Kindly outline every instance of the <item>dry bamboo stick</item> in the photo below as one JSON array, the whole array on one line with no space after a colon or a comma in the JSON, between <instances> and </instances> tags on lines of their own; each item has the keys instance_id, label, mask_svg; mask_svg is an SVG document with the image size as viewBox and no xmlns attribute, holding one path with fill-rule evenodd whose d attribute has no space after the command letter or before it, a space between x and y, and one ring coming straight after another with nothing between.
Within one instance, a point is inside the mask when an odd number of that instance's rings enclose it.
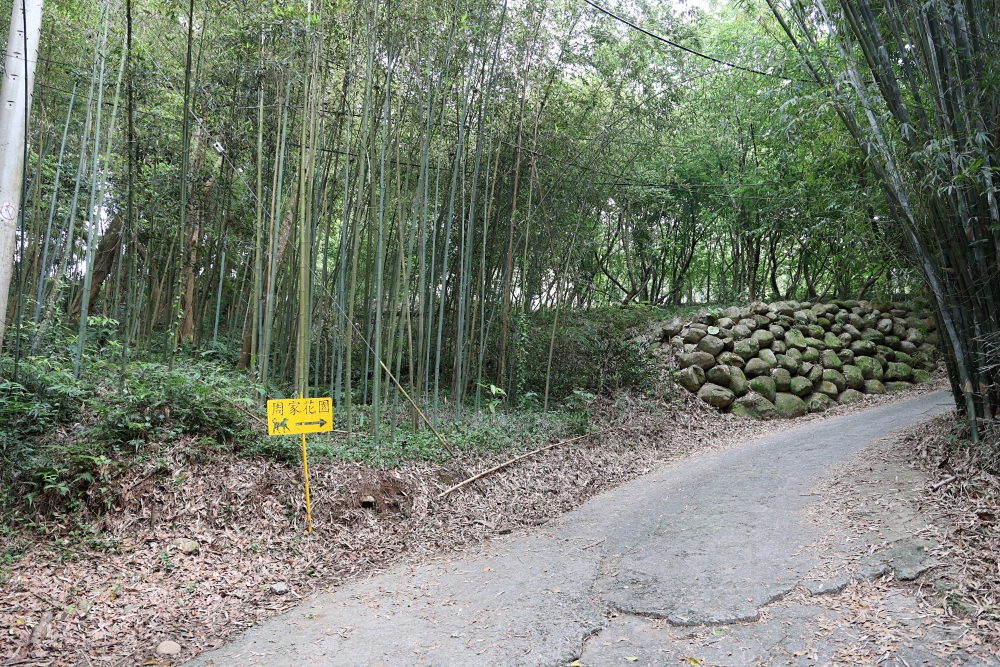
<instances>
[{"instance_id":1,"label":"dry bamboo stick","mask_svg":"<svg viewBox=\"0 0 1000 667\"><path fill-rule=\"evenodd\" d=\"M447 489L438 495L439 500L468 484L490 475L516 462L547 450L605 432L615 427L606 427L606 428L573 438L567 440L556 442L516 457L469 478Z\"/></svg>"}]
</instances>

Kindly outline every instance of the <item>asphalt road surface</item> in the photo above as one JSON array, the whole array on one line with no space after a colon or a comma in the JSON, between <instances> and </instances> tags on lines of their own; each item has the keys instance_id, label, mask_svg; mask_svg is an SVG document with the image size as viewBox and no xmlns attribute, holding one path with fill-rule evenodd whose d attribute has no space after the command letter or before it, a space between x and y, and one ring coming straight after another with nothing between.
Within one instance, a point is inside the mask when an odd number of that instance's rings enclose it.
<instances>
[{"instance_id":1,"label":"asphalt road surface","mask_svg":"<svg viewBox=\"0 0 1000 667\"><path fill-rule=\"evenodd\" d=\"M813 581L821 557L810 546L822 531L804 518L803 510L818 499L810 490L830 469L890 433L954 408L950 393L939 391L850 415L813 422L721 451L680 460L599 496L529 534L487 543L483 554L417 567L404 567L321 594L293 610L245 632L227 646L199 656L187 665L455 666L459 665L564 666L580 660L582 665L676 665L691 656L707 665L818 664L848 638L833 633L796 656L792 644L823 616L820 609L784 607L761 617L761 609L803 584L818 593L844 588L845 581ZM908 655L897 653L883 665L936 664L918 644ZM887 566L920 569L919 547L901 555ZM863 576L874 577L889 571L876 559L863 565ZM693 637L719 638L703 646L702 657L694 657ZM900 592L896 613L904 615L914 601ZM899 534L901 550L907 550L906 534ZM712 627L708 636L690 629Z\"/></svg>"}]
</instances>

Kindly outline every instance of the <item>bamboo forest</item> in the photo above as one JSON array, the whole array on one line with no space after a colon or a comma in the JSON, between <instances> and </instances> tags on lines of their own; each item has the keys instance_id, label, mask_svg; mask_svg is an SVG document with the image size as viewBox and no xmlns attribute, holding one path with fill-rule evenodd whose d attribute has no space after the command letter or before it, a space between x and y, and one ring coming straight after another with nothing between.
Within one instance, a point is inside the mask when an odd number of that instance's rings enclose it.
<instances>
[{"instance_id":1,"label":"bamboo forest","mask_svg":"<svg viewBox=\"0 0 1000 667\"><path fill-rule=\"evenodd\" d=\"M1000 135L1000 9L980 0L0 0L0 17L11 16L0 110L0 587L14 581L34 544L81 543L122 555L129 530L158 530L196 479L285 479L274 483L290 533L352 525L334 500L383 512L395 478L409 518L419 487L435 495L477 474L491 475L462 491L492 504L491 478L534 469L534 451L584 437L577 448L666 447L747 432L776 409L801 414L882 405L934 387L949 394L951 443L981 470L1000 471L1000 208L995 200ZM24 626L24 650L0 640L1 664L87 664ZM301 440L280 420L282 400L329 399L330 419ZM563 510L637 475L645 464L585 465L601 482ZM533 460L494 474L493 465L530 452ZM398 553L366 556L370 564L396 562Z\"/></svg>"}]
</instances>

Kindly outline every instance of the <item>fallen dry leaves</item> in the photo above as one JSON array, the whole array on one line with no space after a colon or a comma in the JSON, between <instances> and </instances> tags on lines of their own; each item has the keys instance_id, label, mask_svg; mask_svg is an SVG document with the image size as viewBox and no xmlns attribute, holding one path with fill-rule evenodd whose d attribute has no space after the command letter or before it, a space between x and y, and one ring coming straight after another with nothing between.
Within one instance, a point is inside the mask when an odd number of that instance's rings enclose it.
<instances>
[{"instance_id":1,"label":"fallen dry leaves","mask_svg":"<svg viewBox=\"0 0 1000 667\"><path fill-rule=\"evenodd\" d=\"M909 525L915 537L937 542L939 546L931 551L930 568L911 582L896 581L890 573L871 581L853 581L839 594L814 597L799 588L777 604L821 606L826 612L816 639L840 642L832 664L845 666L878 664L895 655L902 648L922 644L942 664L994 664L1000 661L1000 579L997 575L1000 556L1000 531L991 516L1000 497L1000 485L994 476L975 465L975 450L961 449L950 436L956 424L954 412L904 430L862 452L816 490L823 500L805 510L809 520L828 531L812 547L826 562L815 574L831 581L854 573L865 557L892 546L882 535ZM852 552L851 542L872 545L862 553ZM944 486L935 486L950 474L959 480ZM885 483L885 468L895 470L895 479Z\"/></svg>"},{"instance_id":2,"label":"fallen dry leaves","mask_svg":"<svg viewBox=\"0 0 1000 667\"><path fill-rule=\"evenodd\" d=\"M1000 441L996 432L986 432L983 445L976 447L961 445L959 440L950 437L958 428L953 418L938 418L927 428L907 433L902 441L910 447L915 464L929 473L934 483L926 488L919 501L922 512L930 518L922 536L940 543L934 554L944 565L937 591L946 594L949 605L958 611L1000 622L1000 479L985 468L996 466L997 458L990 461L983 454L996 456Z\"/></svg>"},{"instance_id":3,"label":"fallen dry leaves","mask_svg":"<svg viewBox=\"0 0 1000 667\"><path fill-rule=\"evenodd\" d=\"M626 395L594 405L594 423L615 428L594 438L543 452L438 501L435 495L462 478L456 465L413 462L389 471L358 464L321 461L310 463L314 532L306 534L299 469L266 461L229 458L202 464L170 459L166 465L137 471L119 481L121 505L97 520L99 531L88 540L73 532L80 517L59 516L45 523L45 533L25 532L0 536L0 550L23 548L24 555L10 566L0 603L0 665L97 665L160 664L182 660L223 643L227 637L291 607L316 591L375 573L400 562L418 563L446 550L462 552L492 536L531 528L580 505L585 500L679 457L726 446L807 421L855 411L901 397L870 397L860 403L791 422L762 423L717 413L690 395L679 396L680 405L655 404ZM509 458L508 454L464 454L460 465L475 473ZM155 655L155 647L164 639L178 642L183 651L173 659ZM270 586L285 582L290 592L277 596ZM183 540L196 540L197 552L184 552ZM362 496L375 497L375 507L362 507Z\"/></svg>"}]
</instances>

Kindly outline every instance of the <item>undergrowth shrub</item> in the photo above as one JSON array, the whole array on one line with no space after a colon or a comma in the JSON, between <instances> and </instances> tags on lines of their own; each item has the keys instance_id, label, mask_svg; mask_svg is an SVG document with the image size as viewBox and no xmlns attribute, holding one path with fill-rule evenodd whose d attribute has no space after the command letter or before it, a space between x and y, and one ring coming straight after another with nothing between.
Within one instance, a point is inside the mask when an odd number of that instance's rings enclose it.
<instances>
[{"instance_id":1,"label":"undergrowth shrub","mask_svg":"<svg viewBox=\"0 0 1000 667\"><path fill-rule=\"evenodd\" d=\"M549 392L550 402L570 397L577 388L597 395L624 389L647 390L653 376L653 365L635 336L655 320L667 317L664 310L645 306L633 306L628 308L613 307L560 313L554 340ZM523 369L525 391L544 393L553 313L545 312L533 316L528 328Z\"/></svg>"},{"instance_id":2,"label":"undergrowth shrub","mask_svg":"<svg viewBox=\"0 0 1000 667\"><path fill-rule=\"evenodd\" d=\"M13 376L12 363L0 364L0 456L27 438L44 433L58 422L65 421L76 415L86 393L83 383L75 379L71 371L62 364L60 359L52 357L27 357L20 362L16 381Z\"/></svg>"},{"instance_id":3,"label":"undergrowth shrub","mask_svg":"<svg viewBox=\"0 0 1000 667\"><path fill-rule=\"evenodd\" d=\"M232 374L202 362L197 366L182 366L171 371L161 363L139 363L130 367L127 383L121 388L102 392L94 406L99 416L96 429L101 439L116 444L130 443L136 445L149 439L155 435L169 439L173 436L196 433L212 436L220 442L231 441L240 430L243 418L235 404L251 405L248 388Z\"/></svg>"},{"instance_id":4,"label":"undergrowth shrub","mask_svg":"<svg viewBox=\"0 0 1000 667\"><path fill-rule=\"evenodd\" d=\"M83 378L74 379L70 345L51 345L44 356L26 356L19 361L16 377L9 355L0 361L0 510L26 505L42 515L58 510L74 511L86 507L95 512L105 511L115 501L114 480L126 469L142 465L160 455L163 447L171 446L175 454L191 460L206 460L212 450L232 447L234 441L251 426L239 407L249 408L257 400L255 388L223 365L182 360L172 372L163 362L131 363L124 377L121 373L119 351L109 346L86 357Z\"/></svg>"},{"instance_id":5,"label":"undergrowth shrub","mask_svg":"<svg viewBox=\"0 0 1000 667\"><path fill-rule=\"evenodd\" d=\"M7 481L12 490L17 490L23 501L40 513L45 514L58 510L76 511L85 505L98 512L108 509L114 500L113 480L125 465L114 457L114 451L105 444L86 439L61 442L46 442L33 447L25 447L21 449L23 456L12 478Z\"/></svg>"}]
</instances>

